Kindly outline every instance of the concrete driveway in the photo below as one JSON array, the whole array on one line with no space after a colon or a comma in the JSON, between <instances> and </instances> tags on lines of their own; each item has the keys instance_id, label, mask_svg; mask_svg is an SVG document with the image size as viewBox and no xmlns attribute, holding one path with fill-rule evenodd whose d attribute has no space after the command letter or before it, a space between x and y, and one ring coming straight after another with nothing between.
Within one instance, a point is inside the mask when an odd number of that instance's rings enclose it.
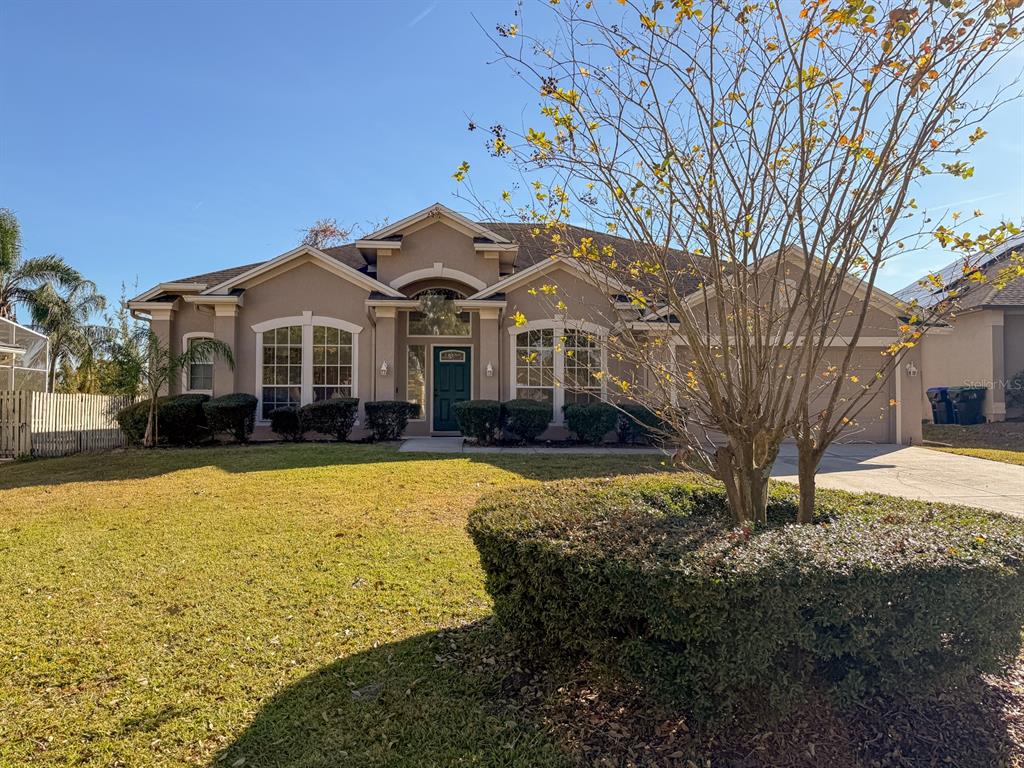
<instances>
[{"instance_id":1,"label":"concrete driveway","mask_svg":"<svg viewBox=\"0 0 1024 768\"><path fill-rule=\"evenodd\" d=\"M827 453L820 466L817 481L819 486L857 492L874 492L927 501L955 503L1024 517L1024 467L993 461L934 451L926 448L891 445L835 445ZM797 482L797 465L795 447L784 444L773 472L775 479Z\"/></svg>"}]
</instances>

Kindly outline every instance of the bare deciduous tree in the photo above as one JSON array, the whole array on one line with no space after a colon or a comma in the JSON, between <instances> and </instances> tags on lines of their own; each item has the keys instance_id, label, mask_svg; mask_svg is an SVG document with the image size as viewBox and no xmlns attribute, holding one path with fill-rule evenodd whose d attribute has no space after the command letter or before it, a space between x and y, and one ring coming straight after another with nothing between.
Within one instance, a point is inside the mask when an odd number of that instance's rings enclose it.
<instances>
[{"instance_id":1,"label":"bare deciduous tree","mask_svg":"<svg viewBox=\"0 0 1024 768\"><path fill-rule=\"evenodd\" d=\"M736 521L744 525L765 520L768 478L782 439L794 437L800 451L801 521L813 515L815 470L825 449L865 411L902 358L957 302L959 287L931 306L888 307L903 320L885 325L884 336L899 335L877 360L866 363L856 353L862 338L883 335L876 313L892 301L875 287L887 260L919 249L932 238L961 253L983 252L1016 230L1010 224L972 236L918 210L913 189L931 174L972 175L964 153L986 136L981 121L1012 95L1006 85L985 93L981 85L1020 39L1021 2L965 0L878 4L806 0L799 4L659 1L646 5L625 1L624 8L580 2L553 3L539 34L530 35L519 10L517 24L500 26L495 41L511 69L541 95L540 124L517 131L502 125L492 127L488 148L520 172L528 201L506 191L503 203L601 286L618 286L641 316L603 340L612 364L612 389L653 407L691 448L687 461L712 469L724 481ZM638 243L628 253L566 225L578 221ZM476 202L465 162L454 175ZM1015 257L1006 266L1006 280L1024 271Z\"/></svg>"},{"instance_id":2,"label":"bare deciduous tree","mask_svg":"<svg viewBox=\"0 0 1024 768\"><path fill-rule=\"evenodd\" d=\"M339 226L335 218L321 218L310 227L302 231L303 235L300 244L320 249L331 247L344 243L350 235L350 231Z\"/></svg>"}]
</instances>

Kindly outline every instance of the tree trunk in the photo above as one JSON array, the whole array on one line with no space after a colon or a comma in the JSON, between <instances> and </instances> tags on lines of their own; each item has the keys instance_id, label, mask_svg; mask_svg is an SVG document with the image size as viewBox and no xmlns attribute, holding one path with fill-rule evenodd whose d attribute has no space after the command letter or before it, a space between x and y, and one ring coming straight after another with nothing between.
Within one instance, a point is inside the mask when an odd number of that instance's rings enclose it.
<instances>
[{"instance_id":1,"label":"tree trunk","mask_svg":"<svg viewBox=\"0 0 1024 768\"><path fill-rule=\"evenodd\" d=\"M754 462L754 444L744 445L735 440L729 445L718 448L715 453L715 463L718 477L724 483L728 502L736 524L740 526L765 523L767 518L766 512L767 506L768 481L774 456L764 456L760 462Z\"/></svg>"},{"instance_id":2,"label":"tree trunk","mask_svg":"<svg viewBox=\"0 0 1024 768\"><path fill-rule=\"evenodd\" d=\"M798 444L798 472L799 494L799 506L797 518L798 523L805 524L813 522L815 505L816 483L816 473L821 454L809 445Z\"/></svg>"},{"instance_id":3,"label":"tree trunk","mask_svg":"<svg viewBox=\"0 0 1024 768\"><path fill-rule=\"evenodd\" d=\"M150 405L146 429L143 442L144 447L154 447L158 438L157 433L157 415L156 398L152 398Z\"/></svg>"}]
</instances>

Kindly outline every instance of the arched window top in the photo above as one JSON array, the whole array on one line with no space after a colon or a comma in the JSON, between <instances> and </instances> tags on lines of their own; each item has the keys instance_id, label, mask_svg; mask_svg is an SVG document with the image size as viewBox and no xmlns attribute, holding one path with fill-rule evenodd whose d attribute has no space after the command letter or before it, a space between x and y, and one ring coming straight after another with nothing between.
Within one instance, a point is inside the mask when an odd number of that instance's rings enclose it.
<instances>
[{"instance_id":1,"label":"arched window top","mask_svg":"<svg viewBox=\"0 0 1024 768\"><path fill-rule=\"evenodd\" d=\"M428 297L436 297L447 300L452 301L458 300L466 298L466 294L455 289L449 288L427 288L416 292L409 298L416 299L422 299Z\"/></svg>"},{"instance_id":2,"label":"arched window top","mask_svg":"<svg viewBox=\"0 0 1024 768\"><path fill-rule=\"evenodd\" d=\"M324 316L315 315L311 312L306 312L301 315L276 318L251 325L253 331L259 333L286 326L322 326L344 330L354 334L362 332L362 326L341 319Z\"/></svg>"}]
</instances>

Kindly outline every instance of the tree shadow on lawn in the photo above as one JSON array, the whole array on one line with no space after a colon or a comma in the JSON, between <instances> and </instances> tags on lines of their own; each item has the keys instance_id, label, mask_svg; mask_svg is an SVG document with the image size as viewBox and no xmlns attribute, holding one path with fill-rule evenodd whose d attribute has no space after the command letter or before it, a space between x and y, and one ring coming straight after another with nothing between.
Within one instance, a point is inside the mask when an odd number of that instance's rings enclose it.
<instances>
[{"instance_id":1,"label":"tree shadow on lawn","mask_svg":"<svg viewBox=\"0 0 1024 768\"><path fill-rule=\"evenodd\" d=\"M641 686L590 663L546 669L533 666L517 654L489 618L458 629L430 633L341 659L287 688L266 702L239 738L216 757L210 765L279 766L283 768L342 766L591 766L703 766L795 768L850 768L879 765L910 768L945 764L971 768L1016 764L1024 757L1024 663L1001 678L983 680L923 703L880 701L851 713L839 712L826 701L814 701L768 726L736 721L708 728L691 720L680 707L660 699Z\"/></svg>"},{"instance_id":2,"label":"tree shadow on lawn","mask_svg":"<svg viewBox=\"0 0 1024 768\"><path fill-rule=\"evenodd\" d=\"M322 443L305 442L293 444L263 444L120 450L102 453L85 453L62 458L22 460L0 465L0 491L21 487L61 485L66 483L114 481L149 478L186 470L213 467L232 474L373 464L408 464L444 461L462 461L489 465L518 474L527 479L544 480L596 477L664 471L670 468L664 456L642 453L634 455L518 454L439 454L398 452L398 444Z\"/></svg>"}]
</instances>

